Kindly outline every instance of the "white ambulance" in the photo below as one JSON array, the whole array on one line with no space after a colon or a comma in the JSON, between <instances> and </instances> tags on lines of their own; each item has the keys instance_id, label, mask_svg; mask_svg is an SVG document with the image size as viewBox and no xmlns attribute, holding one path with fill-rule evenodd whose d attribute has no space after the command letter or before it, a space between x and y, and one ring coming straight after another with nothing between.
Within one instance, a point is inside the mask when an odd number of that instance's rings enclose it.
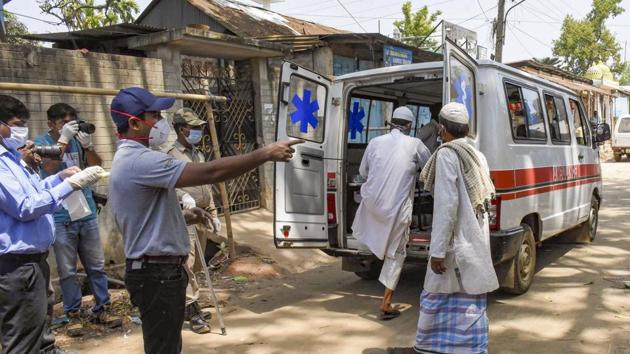
<instances>
[{"instance_id":1,"label":"white ambulance","mask_svg":"<svg viewBox=\"0 0 630 354\"><path fill-rule=\"evenodd\" d=\"M561 86L493 61L476 61L448 40L444 47L444 61L395 66L358 72L330 79L289 62L284 63L280 80L277 123L277 139L302 139L306 142L297 146L292 161L275 165L275 200L274 243L279 248L319 248L331 256L343 257L342 268L367 279L376 279L382 263L362 244L353 238L351 227L358 206L361 181L355 177L364 152L370 140L389 131L385 124L396 106L405 105L418 114L414 129L428 122L430 106L453 101L465 103L470 115L470 140L487 158L498 194L491 211L491 240L493 258L502 287L506 292L525 293L533 281L536 263L536 247L544 240L574 227L580 227L577 233L579 241L590 242L596 235L599 209L602 202L602 185L598 144L610 138L610 127L604 125L597 127L598 134L592 135L582 102L573 92ZM431 231L432 197L417 188L410 241L408 245L408 260L427 258Z\"/></svg>"}]
</instances>

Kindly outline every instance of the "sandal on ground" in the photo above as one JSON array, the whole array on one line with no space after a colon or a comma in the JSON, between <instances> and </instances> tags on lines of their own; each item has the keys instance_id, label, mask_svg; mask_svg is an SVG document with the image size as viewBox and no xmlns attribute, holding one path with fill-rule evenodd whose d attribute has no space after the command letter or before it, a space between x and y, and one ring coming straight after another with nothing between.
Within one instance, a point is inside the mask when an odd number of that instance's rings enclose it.
<instances>
[{"instance_id":1,"label":"sandal on ground","mask_svg":"<svg viewBox=\"0 0 630 354\"><path fill-rule=\"evenodd\" d=\"M386 321L394 319L400 316L401 314L401 312L399 310L393 309L389 311L381 311L380 319L383 321Z\"/></svg>"}]
</instances>

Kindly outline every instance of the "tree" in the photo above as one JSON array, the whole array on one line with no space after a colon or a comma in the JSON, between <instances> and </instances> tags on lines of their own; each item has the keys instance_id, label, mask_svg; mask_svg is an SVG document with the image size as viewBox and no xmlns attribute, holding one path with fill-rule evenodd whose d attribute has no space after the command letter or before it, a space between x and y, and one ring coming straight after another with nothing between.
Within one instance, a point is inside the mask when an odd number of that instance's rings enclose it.
<instances>
[{"instance_id":1,"label":"tree","mask_svg":"<svg viewBox=\"0 0 630 354\"><path fill-rule=\"evenodd\" d=\"M618 79L620 85L630 85L630 65L629 65L625 63L621 66L624 68L620 71L619 81Z\"/></svg>"},{"instance_id":2,"label":"tree","mask_svg":"<svg viewBox=\"0 0 630 354\"><path fill-rule=\"evenodd\" d=\"M128 23L134 21L134 15L139 12L139 8L135 0L106 0L96 3L96 0L36 0L42 12L58 19L60 24L64 24L71 30L78 30L101 27L121 23Z\"/></svg>"},{"instance_id":3,"label":"tree","mask_svg":"<svg viewBox=\"0 0 630 354\"><path fill-rule=\"evenodd\" d=\"M6 31L7 39L7 43L24 45L23 44L35 45L39 42L23 39L17 36L25 35L29 33L27 26L23 23L17 19L17 18L14 14L4 11L4 22Z\"/></svg>"},{"instance_id":4,"label":"tree","mask_svg":"<svg viewBox=\"0 0 630 354\"><path fill-rule=\"evenodd\" d=\"M404 19L400 20L394 21L393 25L396 27L403 37L402 42L412 46L419 47L435 51L439 46L439 42L426 37L431 34L431 32L435 25L434 23L442 13L441 11L437 11L431 14L427 6L422 7L422 8L414 13L412 13L412 3L408 1L403 4L402 9ZM413 37L411 38L404 38L405 37Z\"/></svg>"},{"instance_id":5,"label":"tree","mask_svg":"<svg viewBox=\"0 0 630 354\"><path fill-rule=\"evenodd\" d=\"M534 58L534 62L535 61L541 64L553 66L560 67L562 63L561 59L556 57L545 57L541 58Z\"/></svg>"},{"instance_id":6,"label":"tree","mask_svg":"<svg viewBox=\"0 0 630 354\"><path fill-rule=\"evenodd\" d=\"M553 54L562 58L564 62L564 69L579 75L583 75L589 67L599 62L613 62L612 71L618 73L622 70L620 54L621 47L610 30L606 27L605 22L610 18L614 18L625 11L619 4L623 0L593 0L591 10L584 19L576 19L567 14L563 22L560 38L553 42Z\"/></svg>"}]
</instances>

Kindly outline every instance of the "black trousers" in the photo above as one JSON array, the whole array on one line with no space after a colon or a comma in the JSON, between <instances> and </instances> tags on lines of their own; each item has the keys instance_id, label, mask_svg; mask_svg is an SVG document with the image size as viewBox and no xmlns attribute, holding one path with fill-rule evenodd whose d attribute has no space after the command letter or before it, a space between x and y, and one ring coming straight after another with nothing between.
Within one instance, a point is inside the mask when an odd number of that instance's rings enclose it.
<instances>
[{"instance_id":1,"label":"black trousers","mask_svg":"<svg viewBox=\"0 0 630 354\"><path fill-rule=\"evenodd\" d=\"M127 269L125 282L132 304L139 308L141 317L145 354L176 354L181 352L182 344L181 332L184 321L184 315L188 277L182 265L158 264L144 264L142 269L134 270Z\"/></svg>"},{"instance_id":2,"label":"black trousers","mask_svg":"<svg viewBox=\"0 0 630 354\"><path fill-rule=\"evenodd\" d=\"M54 337L50 331L49 326L52 314L48 299L49 291L50 270L46 258L46 254L27 256L9 255L0 255L0 330L3 354L29 354L44 353L54 350Z\"/></svg>"}]
</instances>

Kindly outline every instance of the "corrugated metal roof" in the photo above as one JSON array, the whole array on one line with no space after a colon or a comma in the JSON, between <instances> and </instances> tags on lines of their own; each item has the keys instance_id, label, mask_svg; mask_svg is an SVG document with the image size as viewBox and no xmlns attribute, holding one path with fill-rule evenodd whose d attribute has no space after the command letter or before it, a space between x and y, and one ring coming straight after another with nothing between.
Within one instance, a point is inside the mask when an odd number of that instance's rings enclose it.
<instances>
[{"instance_id":1,"label":"corrugated metal roof","mask_svg":"<svg viewBox=\"0 0 630 354\"><path fill-rule=\"evenodd\" d=\"M318 35L338 33L347 33L346 31L280 14L257 6L253 6L240 2L228 0L186 0L193 6L204 12L232 32L241 37L262 37L276 35Z\"/></svg>"},{"instance_id":2,"label":"corrugated metal roof","mask_svg":"<svg viewBox=\"0 0 630 354\"><path fill-rule=\"evenodd\" d=\"M19 37L27 39L50 42L60 42L74 40L104 40L119 39L144 34L159 32L166 30L163 28L159 28L131 23L127 23L123 24L119 24L98 28L66 32L34 34L28 34Z\"/></svg>"},{"instance_id":3,"label":"corrugated metal roof","mask_svg":"<svg viewBox=\"0 0 630 354\"><path fill-rule=\"evenodd\" d=\"M579 81L591 85L593 84L593 81L565 70L559 68L555 66L541 63L534 60L524 60L519 62L508 63L507 65L517 68L525 67L529 67L546 72L552 74L558 75L569 79Z\"/></svg>"}]
</instances>

